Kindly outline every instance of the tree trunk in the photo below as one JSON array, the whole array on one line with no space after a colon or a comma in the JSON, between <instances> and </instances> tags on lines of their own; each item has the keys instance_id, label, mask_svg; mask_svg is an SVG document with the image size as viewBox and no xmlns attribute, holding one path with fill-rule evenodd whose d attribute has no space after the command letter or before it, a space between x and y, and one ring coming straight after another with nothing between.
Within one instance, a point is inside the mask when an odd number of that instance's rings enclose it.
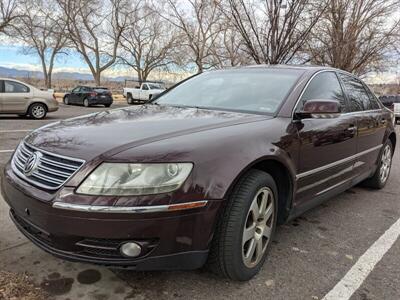
<instances>
[{"instance_id":1,"label":"tree trunk","mask_svg":"<svg viewBox=\"0 0 400 300\"><path fill-rule=\"evenodd\" d=\"M95 85L98 86L102 85L101 84L101 72L97 71L93 76L95 81Z\"/></svg>"}]
</instances>

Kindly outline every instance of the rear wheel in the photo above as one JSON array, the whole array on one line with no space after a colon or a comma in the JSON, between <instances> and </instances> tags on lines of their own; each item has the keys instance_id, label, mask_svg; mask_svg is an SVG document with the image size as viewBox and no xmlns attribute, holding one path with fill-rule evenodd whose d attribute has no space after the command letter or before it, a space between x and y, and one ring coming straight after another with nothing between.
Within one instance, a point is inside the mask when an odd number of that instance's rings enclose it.
<instances>
[{"instance_id":1,"label":"rear wheel","mask_svg":"<svg viewBox=\"0 0 400 300\"><path fill-rule=\"evenodd\" d=\"M63 101L65 105L69 105L70 104L69 101L69 96L65 96L63 100Z\"/></svg>"},{"instance_id":2,"label":"rear wheel","mask_svg":"<svg viewBox=\"0 0 400 300\"><path fill-rule=\"evenodd\" d=\"M277 216L277 190L276 185L272 177L268 174L259 170L251 170L239 181L231 195L223 214L219 219L208 261L208 266L213 272L228 278L242 281L250 279L259 272L265 260L271 244L275 231Z\"/></svg>"},{"instance_id":3,"label":"rear wheel","mask_svg":"<svg viewBox=\"0 0 400 300\"><path fill-rule=\"evenodd\" d=\"M381 151L378 162L378 166L373 176L363 182L364 186L377 189L381 189L385 186L390 174L393 152L393 148L392 144L389 139L384 145Z\"/></svg>"},{"instance_id":4,"label":"rear wheel","mask_svg":"<svg viewBox=\"0 0 400 300\"><path fill-rule=\"evenodd\" d=\"M88 99L84 99L83 103L85 107L89 107L90 106L89 101Z\"/></svg>"},{"instance_id":5,"label":"rear wheel","mask_svg":"<svg viewBox=\"0 0 400 300\"><path fill-rule=\"evenodd\" d=\"M47 112L47 108L44 104L40 103L35 103L31 105L28 110L28 114L31 118L36 119L42 119L46 116Z\"/></svg>"}]
</instances>

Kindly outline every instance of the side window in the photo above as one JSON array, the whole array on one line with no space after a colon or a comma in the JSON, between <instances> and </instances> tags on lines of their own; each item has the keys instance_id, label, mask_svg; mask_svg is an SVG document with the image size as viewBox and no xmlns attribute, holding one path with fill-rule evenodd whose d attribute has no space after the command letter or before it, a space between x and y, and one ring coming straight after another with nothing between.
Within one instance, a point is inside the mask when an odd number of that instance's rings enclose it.
<instances>
[{"instance_id":1,"label":"side window","mask_svg":"<svg viewBox=\"0 0 400 300\"><path fill-rule=\"evenodd\" d=\"M348 75L342 74L338 74L342 80L347 94L349 98L351 111L360 111L373 109L369 96L363 85L361 81L354 77Z\"/></svg>"},{"instance_id":2,"label":"side window","mask_svg":"<svg viewBox=\"0 0 400 300\"><path fill-rule=\"evenodd\" d=\"M298 111L302 109L304 104L308 100L317 99L336 100L340 102L342 110L342 112L346 112L346 103L341 86L335 73L333 72L322 72L314 77L307 87L302 96L299 104L296 110Z\"/></svg>"},{"instance_id":3,"label":"side window","mask_svg":"<svg viewBox=\"0 0 400 300\"><path fill-rule=\"evenodd\" d=\"M369 87L366 87L366 89L370 99L370 109L379 109L381 108L375 95L370 89Z\"/></svg>"},{"instance_id":4,"label":"side window","mask_svg":"<svg viewBox=\"0 0 400 300\"><path fill-rule=\"evenodd\" d=\"M76 93L80 92L81 87L80 89L80 87L77 87L73 89L72 92L72 93Z\"/></svg>"},{"instance_id":5,"label":"side window","mask_svg":"<svg viewBox=\"0 0 400 300\"><path fill-rule=\"evenodd\" d=\"M144 90L148 90L149 89L147 85L148 84L144 84L142 89Z\"/></svg>"},{"instance_id":6,"label":"side window","mask_svg":"<svg viewBox=\"0 0 400 300\"><path fill-rule=\"evenodd\" d=\"M4 81L4 92L7 93L27 93L31 90L26 86L17 82L11 81L6 81L8 80Z\"/></svg>"}]
</instances>

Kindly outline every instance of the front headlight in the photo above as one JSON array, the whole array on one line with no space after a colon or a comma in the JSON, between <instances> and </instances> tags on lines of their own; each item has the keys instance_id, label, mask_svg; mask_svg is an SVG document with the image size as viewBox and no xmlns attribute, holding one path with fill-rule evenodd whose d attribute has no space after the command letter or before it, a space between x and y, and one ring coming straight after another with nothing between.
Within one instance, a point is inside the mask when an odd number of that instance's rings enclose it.
<instances>
[{"instance_id":1,"label":"front headlight","mask_svg":"<svg viewBox=\"0 0 400 300\"><path fill-rule=\"evenodd\" d=\"M96 195L111 195L115 196L138 195L144 195L164 193L173 191L179 188L188 177L193 167L193 163L153 163L146 164L134 163L103 163L91 173L78 188L77 193Z\"/></svg>"}]
</instances>

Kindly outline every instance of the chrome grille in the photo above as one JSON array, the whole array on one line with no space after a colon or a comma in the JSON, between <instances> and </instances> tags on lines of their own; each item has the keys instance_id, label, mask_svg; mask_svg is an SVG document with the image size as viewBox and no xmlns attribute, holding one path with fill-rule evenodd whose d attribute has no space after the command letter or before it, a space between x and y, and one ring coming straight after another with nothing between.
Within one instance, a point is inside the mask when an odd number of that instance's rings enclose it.
<instances>
[{"instance_id":1,"label":"chrome grille","mask_svg":"<svg viewBox=\"0 0 400 300\"><path fill-rule=\"evenodd\" d=\"M54 190L59 188L83 165L84 161L78 159L66 157L50 153L33 147L22 142L17 149L13 157L12 162L13 171L22 179L38 187L46 189ZM33 171L29 173L25 169L28 159L35 153L40 153L38 160Z\"/></svg>"}]
</instances>

